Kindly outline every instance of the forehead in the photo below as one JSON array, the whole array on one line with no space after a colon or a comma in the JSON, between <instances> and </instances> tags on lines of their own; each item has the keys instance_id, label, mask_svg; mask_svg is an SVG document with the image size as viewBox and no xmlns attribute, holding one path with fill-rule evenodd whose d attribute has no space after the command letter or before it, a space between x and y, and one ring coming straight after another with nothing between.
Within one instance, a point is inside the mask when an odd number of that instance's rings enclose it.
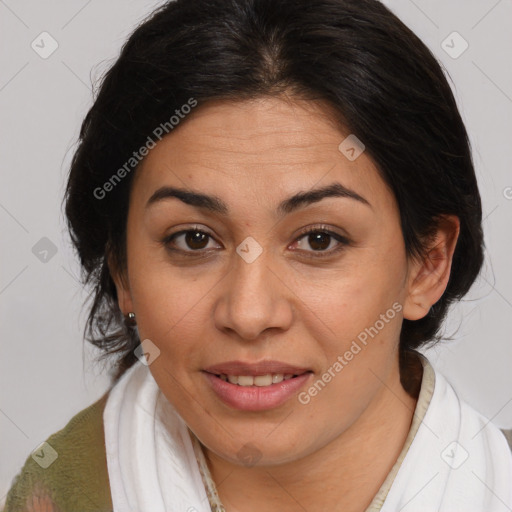
<instances>
[{"instance_id":1,"label":"forehead","mask_svg":"<svg viewBox=\"0 0 512 512\"><path fill-rule=\"evenodd\" d=\"M214 101L198 107L152 149L138 168L133 185L134 200L141 204L149 198L158 187L169 185L192 188L227 198L258 195L261 199L292 194L296 191L324 185L337 181L363 195L372 202L386 206L393 202L393 198L369 156L364 151L353 161L338 147L351 134L338 125L328 106L319 102L273 98L261 98L256 100L236 101Z\"/></svg>"}]
</instances>

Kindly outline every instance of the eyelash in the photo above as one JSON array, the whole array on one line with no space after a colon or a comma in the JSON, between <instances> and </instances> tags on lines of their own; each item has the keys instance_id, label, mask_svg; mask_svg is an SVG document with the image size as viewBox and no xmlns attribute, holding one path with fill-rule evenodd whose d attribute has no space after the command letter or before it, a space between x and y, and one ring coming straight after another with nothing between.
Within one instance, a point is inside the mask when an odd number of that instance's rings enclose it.
<instances>
[{"instance_id":1,"label":"eyelash","mask_svg":"<svg viewBox=\"0 0 512 512\"><path fill-rule=\"evenodd\" d=\"M311 233L319 233L326 234L338 241L338 245L333 249L326 251L300 251L306 254L306 257L317 258L324 258L332 256L345 248L350 242L347 238L330 230L322 225L306 228L300 232L299 236L295 239L293 243L300 240ZM198 228L192 228L190 229L182 230L167 236L161 241L162 243L169 251L182 253L194 258L191 253L195 253L198 255L206 250L205 249L193 250L187 250L177 249L169 246L173 239L181 235L191 232L195 233L197 232L205 234L210 238L214 237L207 232Z\"/></svg>"}]
</instances>

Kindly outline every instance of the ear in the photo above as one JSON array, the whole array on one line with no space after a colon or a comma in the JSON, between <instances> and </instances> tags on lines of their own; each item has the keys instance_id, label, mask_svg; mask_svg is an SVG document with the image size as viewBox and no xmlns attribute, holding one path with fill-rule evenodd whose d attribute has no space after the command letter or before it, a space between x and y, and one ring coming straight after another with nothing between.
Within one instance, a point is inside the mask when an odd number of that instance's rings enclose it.
<instances>
[{"instance_id":1,"label":"ear","mask_svg":"<svg viewBox=\"0 0 512 512\"><path fill-rule=\"evenodd\" d=\"M108 250L107 262L110 274L116 286L118 303L121 311L125 316L130 312L134 312L132 299L127 275L119 270L115 262L112 252Z\"/></svg>"},{"instance_id":2,"label":"ear","mask_svg":"<svg viewBox=\"0 0 512 512\"><path fill-rule=\"evenodd\" d=\"M409 260L409 267L407 285L407 294L404 305L404 318L411 320L417 320L426 316L431 307L442 297L448 283L453 256L460 230L460 219L453 215L444 215L438 218L437 225L432 235L428 237L427 246L423 256Z\"/></svg>"}]
</instances>

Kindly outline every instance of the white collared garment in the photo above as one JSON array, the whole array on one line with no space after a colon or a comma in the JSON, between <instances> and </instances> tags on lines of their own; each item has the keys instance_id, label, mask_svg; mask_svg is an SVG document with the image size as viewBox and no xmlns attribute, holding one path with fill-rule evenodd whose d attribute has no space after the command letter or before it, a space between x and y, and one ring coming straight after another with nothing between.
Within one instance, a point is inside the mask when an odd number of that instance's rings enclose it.
<instances>
[{"instance_id":1,"label":"white collared garment","mask_svg":"<svg viewBox=\"0 0 512 512\"><path fill-rule=\"evenodd\" d=\"M512 455L504 435L496 426L459 398L443 375L436 373L426 357L419 353L423 366L422 384L409 434L397 460L366 512L510 512L512 508ZM175 409L164 396L146 365L137 361L119 380L110 391L103 415L107 463L114 512L224 512L199 443Z\"/></svg>"}]
</instances>

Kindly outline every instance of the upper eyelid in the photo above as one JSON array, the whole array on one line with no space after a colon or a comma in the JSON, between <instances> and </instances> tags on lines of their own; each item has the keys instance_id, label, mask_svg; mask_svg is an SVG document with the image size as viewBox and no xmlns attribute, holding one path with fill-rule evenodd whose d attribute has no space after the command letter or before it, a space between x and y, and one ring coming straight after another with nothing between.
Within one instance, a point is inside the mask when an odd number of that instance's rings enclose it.
<instances>
[{"instance_id":1,"label":"upper eyelid","mask_svg":"<svg viewBox=\"0 0 512 512\"><path fill-rule=\"evenodd\" d=\"M327 226L322 225L320 226L311 226L303 229L297 236L298 237L302 237L312 232L318 232L329 233L327 234L338 236L338 237L347 239L349 238L345 235L338 233L329 227Z\"/></svg>"}]
</instances>

